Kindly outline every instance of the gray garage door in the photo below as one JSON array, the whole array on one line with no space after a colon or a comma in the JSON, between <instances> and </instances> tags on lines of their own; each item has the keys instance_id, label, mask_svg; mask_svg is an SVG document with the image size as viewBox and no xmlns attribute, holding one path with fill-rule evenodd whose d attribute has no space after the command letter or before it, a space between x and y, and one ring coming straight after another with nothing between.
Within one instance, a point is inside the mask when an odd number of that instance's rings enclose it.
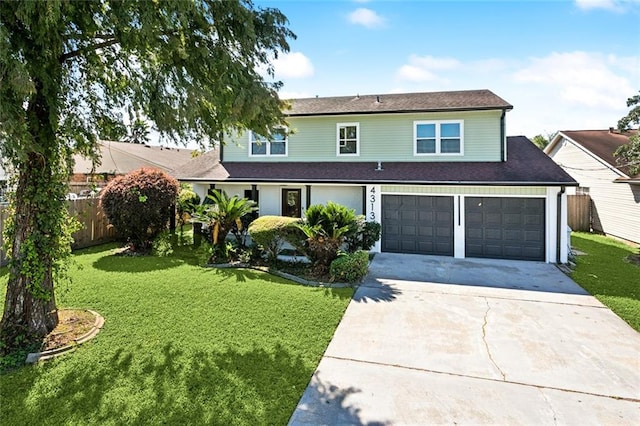
<instances>
[{"instance_id":1,"label":"gray garage door","mask_svg":"<svg viewBox=\"0 0 640 426\"><path fill-rule=\"evenodd\" d=\"M388 252L444 255L453 256L453 197L427 196L382 195L382 251Z\"/></svg>"},{"instance_id":2,"label":"gray garage door","mask_svg":"<svg viewBox=\"0 0 640 426\"><path fill-rule=\"evenodd\" d=\"M465 202L465 248L467 257L479 257L530 260L545 260L545 200L532 198L466 197Z\"/></svg>"}]
</instances>

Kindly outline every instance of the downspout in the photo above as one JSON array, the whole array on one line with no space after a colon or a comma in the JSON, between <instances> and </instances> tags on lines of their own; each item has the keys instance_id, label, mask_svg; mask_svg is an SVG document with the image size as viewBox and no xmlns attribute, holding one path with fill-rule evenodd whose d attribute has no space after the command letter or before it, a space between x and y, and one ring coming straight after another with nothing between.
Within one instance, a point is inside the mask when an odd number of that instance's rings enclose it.
<instances>
[{"instance_id":1,"label":"downspout","mask_svg":"<svg viewBox=\"0 0 640 426\"><path fill-rule=\"evenodd\" d=\"M505 162L506 160L505 149L505 122L506 110L504 109L503 108L500 120L500 154L501 162Z\"/></svg>"},{"instance_id":2,"label":"downspout","mask_svg":"<svg viewBox=\"0 0 640 426\"><path fill-rule=\"evenodd\" d=\"M219 152L219 162L222 163L223 161L223 157L224 151L223 146L224 148L224 136L223 132L219 132L218 136Z\"/></svg>"},{"instance_id":3,"label":"downspout","mask_svg":"<svg viewBox=\"0 0 640 426\"><path fill-rule=\"evenodd\" d=\"M562 220L562 196L565 192L565 186L561 186L561 190L557 194L557 235L556 242L557 240L556 253L556 263L560 265L561 249L561 232L564 232L561 228Z\"/></svg>"}]
</instances>

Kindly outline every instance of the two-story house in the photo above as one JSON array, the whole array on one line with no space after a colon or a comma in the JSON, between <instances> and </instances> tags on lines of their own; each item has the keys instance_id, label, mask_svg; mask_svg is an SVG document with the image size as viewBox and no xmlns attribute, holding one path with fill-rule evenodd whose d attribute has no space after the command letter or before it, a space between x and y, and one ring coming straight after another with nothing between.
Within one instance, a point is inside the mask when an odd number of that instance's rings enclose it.
<instances>
[{"instance_id":1,"label":"two-story house","mask_svg":"<svg viewBox=\"0 0 640 426\"><path fill-rule=\"evenodd\" d=\"M293 99L288 114L288 133L275 128L272 137L265 139L248 132L232 136L216 151L199 157L176 170L177 179L192 183L201 196L213 188L257 200L262 215L302 216L309 205L331 201L345 205L382 224L382 236L374 251L431 254L458 257L482 257L561 262L567 261L566 208L565 186L577 185L574 180L524 137L505 137L505 119L511 105L488 90Z\"/></svg>"}]
</instances>

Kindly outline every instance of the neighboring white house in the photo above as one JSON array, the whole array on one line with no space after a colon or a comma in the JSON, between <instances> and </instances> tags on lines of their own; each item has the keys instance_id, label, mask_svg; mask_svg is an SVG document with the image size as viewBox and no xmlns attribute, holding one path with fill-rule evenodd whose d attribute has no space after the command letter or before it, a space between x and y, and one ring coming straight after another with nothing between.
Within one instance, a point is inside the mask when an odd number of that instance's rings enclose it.
<instances>
[{"instance_id":1,"label":"neighboring white house","mask_svg":"<svg viewBox=\"0 0 640 426\"><path fill-rule=\"evenodd\" d=\"M488 90L291 99L291 109L286 111L289 133L275 129L268 140L249 132L229 136L219 151L201 156L178 168L174 173L179 180L192 183L202 197L213 188L257 200L261 215L283 215L301 217L310 205L332 201L345 205L382 224L382 238L373 250L379 251L464 257L481 257L567 262L566 187L578 184L524 136L505 137L506 114L513 106Z\"/></svg>"},{"instance_id":2,"label":"neighboring white house","mask_svg":"<svg viewBox=\"0 0 640 426\"><path fill-rule=\"evenodd\" d=\"M621 134L613 129L603 130L559 131L544 151L561 167L578 182L577 192L590 195L592 202L592 228L597 231L640 244L640 175L631 176L627 167L618 164L613 154L617 148L629 142L630 133Z\"/></svg>"}]
</instances>

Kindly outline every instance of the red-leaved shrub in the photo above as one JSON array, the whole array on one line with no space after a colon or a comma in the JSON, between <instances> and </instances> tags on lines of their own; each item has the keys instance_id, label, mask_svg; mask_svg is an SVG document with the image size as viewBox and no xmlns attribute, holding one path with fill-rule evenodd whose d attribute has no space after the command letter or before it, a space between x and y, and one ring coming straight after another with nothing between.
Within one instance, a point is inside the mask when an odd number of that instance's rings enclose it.
<instances>
[{"instance_id":1,"label":"red-leaved shrub","mask_svg":"<svg viewBox=\"0 0 640 426\"><path fill-rule=\"evenodd\" d=\"M100 198L100 202L109 221L115 227L117 234L131 244L133 251L144 251L149 250L154 237L166 228L172 212L170 207L175 204L180 188L178 181L161 170L149 168L141 168L126 175L115 178L105 187Z\"/></svg>"}]
</instances>

